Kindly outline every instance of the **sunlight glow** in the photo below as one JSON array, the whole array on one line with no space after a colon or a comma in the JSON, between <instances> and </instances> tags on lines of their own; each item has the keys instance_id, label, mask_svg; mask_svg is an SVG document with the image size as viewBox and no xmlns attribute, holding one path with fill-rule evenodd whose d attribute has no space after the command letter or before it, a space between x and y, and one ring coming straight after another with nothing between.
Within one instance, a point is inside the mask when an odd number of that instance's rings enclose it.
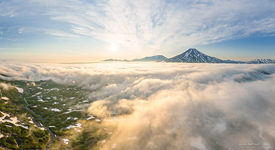
<instances>
[{"instance_id":1,"label":"sunlight glow","mask_svg":"<svg viewBox=\"0 0 275 150\"><path fill-rule=\"evenodd\" d=\"M116 45L114 45L112 44L109 48L110 51L115 52L117 50Z\"/></svg>"}]
</instances>

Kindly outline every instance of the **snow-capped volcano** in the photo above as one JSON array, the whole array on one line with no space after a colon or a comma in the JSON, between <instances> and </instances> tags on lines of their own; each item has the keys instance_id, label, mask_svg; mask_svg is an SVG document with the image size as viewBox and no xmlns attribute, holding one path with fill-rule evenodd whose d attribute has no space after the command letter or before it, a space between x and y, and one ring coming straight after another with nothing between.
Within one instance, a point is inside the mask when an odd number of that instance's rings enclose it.
<instances>
[{"instance_id":1,"label":"snow-capped volcano","mask_svg":"<svg viewBox=\"0 0 275 150\"><path fill-rule=\"evenodd\" d=\"M169 62L180 62L197 63L223 63L223 60L213 57L207 55L201 52L194 48L191 48L189 49L183 53L174 57L170 58L164 61Z\"/></svg>"}]
</instances>

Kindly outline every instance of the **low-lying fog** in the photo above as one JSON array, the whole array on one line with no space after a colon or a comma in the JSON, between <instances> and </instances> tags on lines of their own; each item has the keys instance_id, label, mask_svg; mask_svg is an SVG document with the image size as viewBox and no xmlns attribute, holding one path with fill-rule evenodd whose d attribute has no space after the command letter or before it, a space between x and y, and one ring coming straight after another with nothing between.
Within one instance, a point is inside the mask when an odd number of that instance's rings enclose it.
<instances>
[{"instance_id":1,"label":"low-lying fog","mask_svg":"<svg viewBox=\"0 0 275 150\"><path fill-rule=\"evenodd\" d=\"M109 138L102 149L114 149L149 150L176 150L174 149L215 150L229 149L234 150L245 149L254 150L269 149L275 145L275 65L222 64L197 64L175 63L117 63L72 64L61 64L57 65L51 64L8 64L2 63L0 66L0 78L7 80L23 80L34 81L51 79L58 83L72 84L90 90L89 98L96 101L92 103L88 110L92 114L105 119L102 123L106 127L114 130L110 140ZM116 113L121 114L116 118L111 118L110 115Z\"/></svg>"}]
</instances>

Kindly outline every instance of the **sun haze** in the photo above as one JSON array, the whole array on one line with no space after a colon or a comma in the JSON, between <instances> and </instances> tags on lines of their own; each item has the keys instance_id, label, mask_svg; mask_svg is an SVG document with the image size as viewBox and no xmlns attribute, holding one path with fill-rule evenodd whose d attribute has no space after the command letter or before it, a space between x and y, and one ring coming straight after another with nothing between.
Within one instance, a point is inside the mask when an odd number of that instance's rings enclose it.
<instances>
[{"instance_id":1,"label":"sun haze","mask_svg":"<svg viewBox=\"0 0 275 150\"><path fill-rule=\"evenodd\" d=\"M275 20L275 2L268 0L259 1L257 0L234 0L226 1L198 0L176 1L172 0L128 1L115 0L99 1L77 0L70 1L54 0L46 1L11 0L7 1L0 1L0 7L5 9L0 10L0 60L7 60L36 62L85 62L98 61L110 58L117 59L132 59L155 55L163 55L169 58L181 53L191 47L195 47L207 54L223 59L229 59L246 61L258 58L265 58L274 59L275 55L274 47Z\"/></svg>"}]
</instances>

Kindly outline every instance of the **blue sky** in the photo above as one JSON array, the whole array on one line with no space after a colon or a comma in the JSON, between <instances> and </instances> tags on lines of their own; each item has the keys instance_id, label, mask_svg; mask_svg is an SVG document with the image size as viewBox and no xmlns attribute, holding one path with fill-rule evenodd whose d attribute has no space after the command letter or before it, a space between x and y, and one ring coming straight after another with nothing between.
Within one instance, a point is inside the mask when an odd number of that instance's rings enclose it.
<instances>
[{"instance_id":1,"label":"blue sky","mask_svg":"<svg viewBox=\"0 0 275 150\"><path fill-rule=\"evenodd\" d=\"M102 1L82 0L8 0L0 0L0 59L5 60L11 60L41 62L59 62L96 61L109 58L124 59L131 59L153 55L160 54L170 57L183 52L189 48L194 47L207 54L213 56L223 59L244 60L249 60L257 58L268 58L275 59L275 1L269 0L196 0L141 0L137 1L131 0L106 0Z\"/></svg>"}]
</instances>

